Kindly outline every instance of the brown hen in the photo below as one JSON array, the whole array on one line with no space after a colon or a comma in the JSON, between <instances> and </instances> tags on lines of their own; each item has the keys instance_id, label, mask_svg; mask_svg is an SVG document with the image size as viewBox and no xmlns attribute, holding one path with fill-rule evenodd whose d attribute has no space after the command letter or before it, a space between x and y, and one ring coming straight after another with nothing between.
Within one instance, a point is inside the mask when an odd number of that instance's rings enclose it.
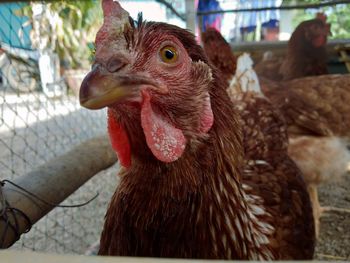
<instances>
[{"instance_id":1,"label":"brown hen","mask_svg":"<svg viewBox=\"0 0 350 263\"><path fill-rule=\"evenodd\" d=\"M327 57L326 48L327 38L330 33L330 24L326 24L326 15L318 14L317 18L300 23L292 34L288 44L286 56L282 58L271 56L267 56L260 62L254 68L259 77L261 77L277 81L282 80L289 80L306 76L313 76L326 74L328 73L327 64Z\"/></svg>"},{"instance_id":2,"label":"brown hen","mask_svg":"<svg viewBox=\"0 0 350 263\"><path fill-rule=\"evenodd\" d=\"M273 104L273 112L277 112L275 120L275 125L277 124L276 120L284 118L288 127L289 141L288 153L302 171L312 201L317 235L319 235L319 218L322 210L332 210L349 212L348 209L331 207L321 208L318 201L317 188L320 184L336 180L346 173L349 168L350 158L350 107L347 102L350 98L350 75L325 75L278 82L265 78L261 79L263 93ZM243 119L250 119L249 114L255 115L259 108L259 116L272 110L255 104L253 98L263 97L259 84L251 67L251 62L247 61L248 55L244 54L237 59L237 71L227 91L234 100L239 96L236 105L243 104L238 109L243 115ZM260 152L275 141L280 142L284 134L269 133L269 140L260 135L261 140L255 138L249 134L245 134L247 138L251 138L251 144L260 146L254 148L256 153ZM255 95L238 95L242 90L251 92L256 91ZM256 123L243 123L248 131L255 130L248 126ZM208 54L210 58L215 56L215 49ZM222 64L214 61L219 70ZM250 109L245 109L251 99L251 105ZM221 48L226 43L221 43ZM261 124L267 126L261 120ZM284 124L280 123L281 129ZM229 47L228 42L225 47Z\"/></svg>"},{"instance_id":3,"label":"brown hen","mask_svg":"<svg viewBox=\"0 0 350 263\"><path fill-rule=\"evenodd\" d=\"M239 114L242 127L243 127L243 143L245 150L245 158L246 164L243 181L251 179L259 181L257 185L269 183L260 181L264 176L265 169L274 174L274 180L280 180L282 185L286 177L292 176L303 177L299 169L289 156L288 151L288 135L285 121L279 110L261 93L259 84L256 78L256 75L252 68L252 62L249 56L245 53L237 58L237 71L230 84L227 91L234 104L234 107ZM253 170L253 176L249 177L249 171ZM313 220L311 216L308 220Z\"/></svg>"},{"instance_id":4,"label":"brown hen","mask_svg":"<svg viewBox=\"0 0 350 263\"><path fill-rule=\"evenodd\" d=\"M319 218L322 210L319 204L317 192L318 185L325 182L337 179L346 174L350 160L349 146L350 144L350 106L348 102L350 99L350 74L348 75L327 75L302 78L273 84L267 86L265 81L262 85L263 92L282 113L286 120L290 139L289 153L292 158L302 170L308 187L313 205L316 224L317 236L319 232ZM341 211L348 211L346 208Z\"/></svg>"},{"instance_id":5,"label":"brown hen","mask_svg":"<svg viewBox=\"0 0 350 263\"><path fill-rule=\"evenodd\" d=\"M284 120L278 111L262 94L257 76L252 68L253 62L247 53L242 54L237 60L231 50L229 45L217 30L214 34L210 31L203 33L203 47L209 59L220 72L230 77L224 77L224 79L231 79L230 83L227 87L227 91L234 104L235 109L240 115L240 120L243 127L245 152L246 152L246 160L262 160L275 163L279 163L280 160L286 158L288 143L287 131ZM229 70L223 61L231 61L235 60L237 64L234 70ZM230 50L230 52L225 52L225 56L220 56L222 50ZM216 45L213 45L216 39L220 39ZM206 40L210 36L211 41Z\"/></svg>"},{"instance_id":6,"label":"brown hen","mask_svg":"<svg viewBox=\"0 0 350 263\"><path fill-rule=\"evenodd\" d=\"M211 67L202 49L195 41L194 36L187 31L165 23L143 22L140 18L136 24L127 18L127 14L118 3L111 0L103 0L104 24L96 36L96 60L92 70L83 81L80 92L81 105L93 109L108 107L109 134L113 145L124 168L121 172L121 181L109 205L102 234L99 254L112 255L230 259L311 259L314 251L314 232L311 208L308 195L301 177L290 170L291 165L286 163L277 169L269 164L251 165L246 162L242 138L242 128L233 104L225 91L225 85L215 69Z\"/></svg>"}]
</instances>

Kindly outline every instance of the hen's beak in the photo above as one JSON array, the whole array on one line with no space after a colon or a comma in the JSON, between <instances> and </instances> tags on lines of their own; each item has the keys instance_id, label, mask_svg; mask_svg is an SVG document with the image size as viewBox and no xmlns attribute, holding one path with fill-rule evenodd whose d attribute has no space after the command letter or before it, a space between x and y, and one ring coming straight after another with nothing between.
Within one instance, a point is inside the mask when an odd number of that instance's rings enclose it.
<instances>
[{"instance_id":1,"label":"hen's beak","mask_svg":"<svg viewBox=\"0 0 350 263\"><path fill-rule=\"evenodd\" d=\"M110 73L106 70L104 70L99 66L95 66L91 72L90 71L81 84L79 97L80 99L80 104L84 107L90 109L100 109L115 103L140 96L140 87L144 85L157 86L155 82L149 78L135 74L130 74Z\"/></svg>"}]
</instances>

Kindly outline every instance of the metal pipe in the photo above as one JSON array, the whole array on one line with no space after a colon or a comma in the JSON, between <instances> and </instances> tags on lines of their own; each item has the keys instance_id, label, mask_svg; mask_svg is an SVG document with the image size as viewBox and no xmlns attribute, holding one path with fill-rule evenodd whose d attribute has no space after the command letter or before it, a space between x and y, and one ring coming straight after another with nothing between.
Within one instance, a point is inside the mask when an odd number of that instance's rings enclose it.
<instances>
[{"instance_id":1,"label":"metal pipe","mask_svg":"<svg viewBox=\"0 0 350 263\"><path fill-rule=\"evenodd\" d=\"M171 3L170 3L165 0L154 0L157 2L164 5L175 15L183 21L187 21L186 20L185 16L181 14L173 7Z\"/></svg>"},{"instance_id":2,"label":"metal pipe","mask_svg":"<svg viewBox=\"0 0 350 263\"><path fill-rule=\"evenodd\" d=\"M192 32L194 35L196 32L196 10L195 1L193 0L185 0L186 12L186 28Z\"/></svg>"},{"instance_id":3,"label":"metal pipe","mask_svg":"<svg viewBox=\"0 0 350 263\"><path fill-rule=\"evenodd\" d=\"M117 160L116 154L111 147L107 136L87 140L67 153L52 160L39 167L35 170L23 176L15 178L12 182L33 194L32 196L20 189L8 183L3 184L0 188L2 191L2 200L0 199L0 236L1 248L9 248L14 242L18 240L20 235L29 229L28 218L31 224L35 223L44 216L92 177L100 171L114 164ZM44 203L40 199L46 200ZM35 198L34 195L40 198Z\"/></svg>"},{"instance_id":4,"label":"metal pipe","mask_svg":"<svg viewBox=\"0 0 350 263\"><path fill-rule=\"evenodd\" d=\"M341 4L350 4L350 0L333 0L335 1L330 1L321 3L309 4L293 5L289 5L277 7L269 7L249 8L238 9L222 10L215 10L209 11L197 12L197 16L201 16L215 14L229 13L252 12L258 12L270 10L287 10L304 9L308 9L312 8L316 9L322 7L331 6L335 6Z\"/></svg>"}]
</instances>

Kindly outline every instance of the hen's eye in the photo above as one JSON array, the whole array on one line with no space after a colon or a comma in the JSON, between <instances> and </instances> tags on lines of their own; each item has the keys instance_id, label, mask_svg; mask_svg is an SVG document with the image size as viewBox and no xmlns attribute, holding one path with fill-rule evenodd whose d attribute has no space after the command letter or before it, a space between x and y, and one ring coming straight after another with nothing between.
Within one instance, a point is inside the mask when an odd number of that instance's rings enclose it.
<instances>
[{"instance_id":1,"label":"hen's eye","mask_svg":"<svg viewBox=\"0 0 350 263\"><path fill-rule=\"evenodd\" d=\"M175 48L171 46L164 46L160 51L160 56L162 61L166 63L173 63L177 61L178 55L176 48Z\"/></svg>"}]
</instances>

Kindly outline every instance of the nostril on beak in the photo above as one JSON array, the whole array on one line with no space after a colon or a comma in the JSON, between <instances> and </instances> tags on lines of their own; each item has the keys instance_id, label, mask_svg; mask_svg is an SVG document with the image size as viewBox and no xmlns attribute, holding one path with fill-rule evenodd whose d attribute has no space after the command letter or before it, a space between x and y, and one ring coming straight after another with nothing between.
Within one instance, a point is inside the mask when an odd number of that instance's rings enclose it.
<instances>
[{"instance_id":1,"label":"nostril on beak","mask_svg":"<svg viewBox=\"0 0 350 263\"><path fill-rule=\"evenodd\" d=\"M113 57L109 59L107 63L107 70L111 73L116 72L125 66L127 64L124 61L116 57Z\"/></svg>"}]
</instances>

